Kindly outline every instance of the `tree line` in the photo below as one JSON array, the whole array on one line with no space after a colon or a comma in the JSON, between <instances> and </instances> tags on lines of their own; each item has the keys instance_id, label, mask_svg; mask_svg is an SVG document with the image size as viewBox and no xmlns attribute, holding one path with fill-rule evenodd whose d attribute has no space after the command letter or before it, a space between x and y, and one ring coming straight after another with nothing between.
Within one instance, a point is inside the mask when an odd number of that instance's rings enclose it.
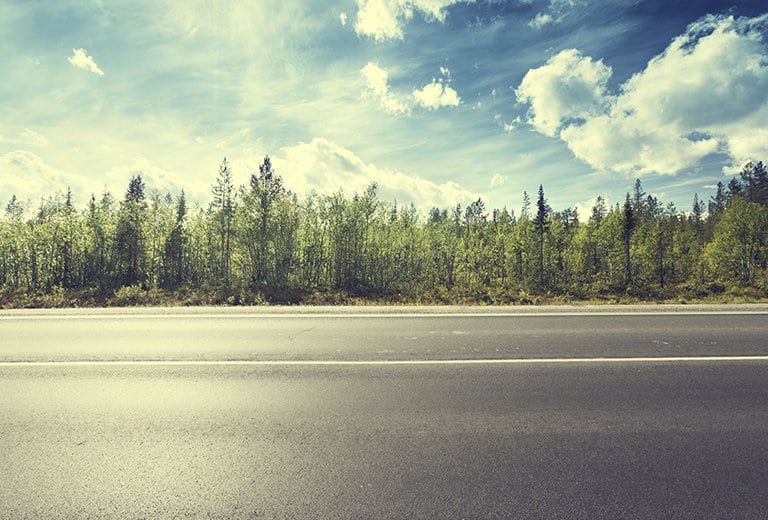
<instances>
[{"instance_id":1,"label":"tree line","mask_svg":"<svg viewBox=\"0 0 768 520\"><path fill-rule=\"evenodd\" d=\"M762 162L745 164L739 176L718 185L716 194L706 203L694 195L690 212L645 193L639 179L620 205L609 206L598 196L587 220L581 221L576 209L552 210L540 185L534 205L525 191L520 215L506 208L489 211L480 198L465 207L433 208L424 216L412 205L402 206L379 199L375 182L362 193L321 195L312 193L301 199L285 187L267 156L245 186L234 186L230 165L225 158L213 180L209 205L190 209L183 191L177 196L149 193L140 174L133 176L121 201L109 193L91 197L84 209L76 207L70 191L45 197L35 209L11 197L0 220L0 301L5 305L142 303L206 303L223 304L339 302L352 298L375 301L427 303L527 303L549 298L563 301L631 297L642 299L708 298L736 291L763 299L768 291L768 174Z\"/></svg>"}]
</instances>

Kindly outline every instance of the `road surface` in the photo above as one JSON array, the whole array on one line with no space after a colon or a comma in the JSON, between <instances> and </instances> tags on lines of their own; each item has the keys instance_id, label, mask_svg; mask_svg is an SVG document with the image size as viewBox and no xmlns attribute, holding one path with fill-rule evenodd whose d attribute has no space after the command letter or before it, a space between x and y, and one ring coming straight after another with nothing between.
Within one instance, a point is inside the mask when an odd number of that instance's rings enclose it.
<instances>
[{"instance_id":1,"label":"road surface","mask_svg":"<svg viewBox=\"0 0 768 520\"><path fill-rule=\"evenodd\" d=\"M768 512L764 491L768 473L768 310L750 306L698 315L667 307L664 312L568 309L527 311L442 309L420 310L225 310L0 312L0 518L6 518L572 518L767 518Z\"/></svg>"}]
</instances>

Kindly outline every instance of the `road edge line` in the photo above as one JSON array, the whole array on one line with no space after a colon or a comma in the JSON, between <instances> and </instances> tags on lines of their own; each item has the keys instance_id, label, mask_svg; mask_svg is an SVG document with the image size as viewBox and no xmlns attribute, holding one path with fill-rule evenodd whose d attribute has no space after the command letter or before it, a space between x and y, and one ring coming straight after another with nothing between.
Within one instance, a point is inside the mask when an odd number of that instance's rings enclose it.
<instances>
[{"instance_id":1,"label":"road edge line","mask_svg":"<svg viewBox=\"0 0 768 520\"><path fill-rule=\"evenodd\" d=\"M48 361L0 361L1 368L17 367L84 366L263 366L267 367L294 366L414 366L437 365L521 365L548 364L645 364L676 363L716 363L739 362L768 362L768 355L749 355L745 356L716 356L632 357L566 358L481 359L447 360L80 360Z\"/></svg>"}]
</instances>

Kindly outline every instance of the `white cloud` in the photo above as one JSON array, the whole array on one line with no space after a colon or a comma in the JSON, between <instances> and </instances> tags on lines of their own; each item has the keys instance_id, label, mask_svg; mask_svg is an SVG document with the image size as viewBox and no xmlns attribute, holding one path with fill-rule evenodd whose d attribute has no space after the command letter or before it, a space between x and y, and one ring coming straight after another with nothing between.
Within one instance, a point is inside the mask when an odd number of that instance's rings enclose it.
<instances>
[{"instance_id":1,"label":"white cloud","mask_svg":"<svg viewBox=\"0 0 768 520\"><path fill-rule=\"evenodd\" d=\"M107 189L118 201L123 197L132 176L140 174L147 187L147 195L154 189L164 194L169 192L176 195L183 187L189 199L199 201L209 201L211 178L202 183L191 182L172 172L166 171L147 159L138 158L129 164L111 167L103 174L97 178L90 178L51 166L41 157L28 151L19 150L0 155L0 209L15 194L19 200L27 200L34 206L42 199L71 189L75 205L79 207L83 207L94 193L98 197Z\"/></svg>"},{"instance_id":2,"label":"white cloud","mask_svg":"<svg viewBox=\"0 0 768 520\"><path fill-rule=\"evenodd\" d=\"M749 123L741 126L731 125L727 128L728 138L728 147L730 154L734 159L732 167L724 167L724 172L728 174L735 174L741 171L744 164L749 161L759 161L768 162L768 128L765 123L768 119L768 104L751 117Z\"/></svg>"},{"instance_id":3,"label":"white cloud","mask_svg":"<svg viewBox=\"0 0 768 520\"><path fill-rule=\"evenodd\" d=\"M554 20L550 14L546 13L538 13L535 18L530 21L528 25L535 29L539 29L544 26L550 23L553 23Z\"/></svg>"},{"instance_id":4,"label":"white cloud","mask_svg":"<svg viewBox=\"0 0 768 520\"><path fill-rule=\"evenodd\" d=\"M595 197L585 202L575 204L574 209L577 211L578 215L579 222L584 223L588 222L592 214L592 210L597 202L597 197ZM611 208L610 200L603 196L603 203L607 211Z\"/></svg>"},{"instance_id":5,"label":"white cloud","mask_svg":"<svg viewBox=\"0 0 768 520\"><path fill-rule=\"evenodd\" d=\"M522 120L520 116L515 117L511 122L505 122L501 120L501 116L496 120L502 127L505 132L509 133L515 131L522 124Z\"/></svg>"},{"instance_id":6,"label":"white cloud","mask_svg":"<svg viewBox=\"0 0 768 520\"><path fill-rule=\"evenodd\" d=\"M583 4L585 0L551 0L545 12L540 12L527 24L533 29L538 30L546 25L560 23L576 7Z\"/></svg>"},{"instance_id":7,"label":"white cloud","mask_svg":"<svg viewBox=\"0 0 768 520\"><path fill-rule=\"evenodd\" d=\"M370 62L360 70L361 74L365 77L368 89L374 94L379 97L382 97L388 94L389 87L388 84L388 72L384 69L380 67L377 63Z\"/></svg>"},{"instance_id":8,"label":"white cloud","mask_svg":"<svg viewBox=\"0 0 768 520\"><path fill-rule=\"evenodd\" d=\"M492 176L490 183L491 187L494 188L502 186L507 183L508 177L509 176L505 176L498 173L497 173Z\"/></svg>"},{"instance_id":9,"label":"white cloud","mask_svg":"<svg viewBox=\"0 0 768 520\"><path fill-rule=\"evenodd\" d=\"M81 69L86 70L100 76L104 76L104 73L95 62L92 57L87 54L85 49L80 48L78 49L73 49L73 56L68 57L68 61L74 66Z\"/></svg>"},{"instance_id":10,"label":"white cloud","mask_svg":"<svg viewBox=\"0 0 768 520\"><path fill-rule=\"evenodd\" d=\"M404 35L402 28L402 23L399 19L409 19L412 15L412 10L406 10L404 4L398 1L376 0L358 0L358 10L355 28L358 35L372 37L376 40L403 39Z\"/></svg>"},{"instance_id":11,"label":"white cloud","mask_svg":"<svg viewBox=\"0 0 768 520\"><path fill-rule=\"evenodd\" d=\"M415 12L420 12L426 21L435 21L444 22L447 14L446 9L452 5L462 2L473 3L475 0L357 0L358 10L355 25L357 35L371 37L378 41L404 38L403 25L413 17Z\"/></svg>"},{"instance_id":12,"label":"white cloud","mask_svg":"<svg viewBox=\"0 0 768 520\"><path fill-rule=\"evenodd\" d=\"M124 194L130 180L135 175L140 175L148 191L156 190L162 194L170 193L175 194L183 188L189 200L206 201L210 198L210 187L213 183L213 176L207 179L208 183L190 182L191 179L185 179L180 175L162 168L153 162L143 157L137 157L130 163L112 167L107 170L102 180L103 185L117 198L121 199Z\"/></svg>"},{"instance_id":13,"label":"white cloud","mask_svg":"<svg viewBox=\"0 0 768 520\"><path fill-rule=\"evenodd\" d=\"M655 172L673 174L695 166L705 157L715 152L727 153L736 165L768 156L768 131L765 124L768 119L768 51L765 33L767 14L753 19L718 16L708 16L690 25L685 34L675 38L663 53L653 58L644 69L619 87L617 95L607 93L607 84L612 72L610 68L572 50L562 52L537 69L530 70L517 90L518 101L529 104L528 122L539 132L550 137L560 137L577 157L593 167L635 174Z\"/></svg>"},{"instance_id":14,"label":"white cloud","mask_svg":"<svg viewBox=\"0 0 768 520\"><path fill-rule=\"evenodd\" d=\"M341 12L339 16L340 22L342 26L346 26L348 18L348 16L345 12Z\"/></svg>"},{"instance_id":15,"label":"white cloud","mask_svg":"<svg viewBox=\"0 0 768 520\"><path fill-rule=\"evenodd\" d=\"M595 62L590 57L583 57L575 48L561 52L548 60L546 64L540 68L529 70L515 92L519 102L531 104L528 121L539 132L551 137L556 136L561 127L576 119L585 119L605 112L608 101L606 97L606 85L612 73L611 68L599 61Z\"/></svg>"},{"instance_id":16,"label":"white cloud","mask_svg":"<svg viewBox=\"0 0 768 520\"><path fill-rule=\"evenodd\" d=\"M376 63L370 62L360 70L366 82L366 88L365 95L378 99L381 105L386 111L397 115L401 114L410 115L412 103L431 110L436 110L442 107L454 107L459 105L461 100L456 90L450 86L450 71L442 66L440 70L443 77L439 79L433 78L431 82L420 89L415 89L407 100L408 96L396 95L389 89L388 72Z\"/></svg>"},{"instance_id":17,"label":"white cloud","mask_svg":"<svg viewBox=\"0 0 768 520\"><path fill-rule=\"evenodd\" d=\"M321 194L331 194L343 189L346 194L350 195L354 192L361 193L374 181L379 185L379 196L382 200L390 202L396 200L400 204L414 203L419 209L426 211L433 207L452 207L459 203L463 204L476 200L480 195L471 192L454 182L438 184L426 179L400 172L380 168L373 164L368 164L351 151L323 138L315 138L310 142L284 148L273 159L276 168L288 188L298 193L309 193L311 189Z\"/></svg>"},{"instance_id":18,"label":"white cloud","mask_svg":"<svg viewBox=\"0 0 768 520\"><path fill-rule=\"evenodd\" d=\"M19 200L28 200L35 205L41 198L53 196L57 190L66 194L67 188L71 188L76 203L85 203L93 190L93 186L90 180L82 176L63 171L46 164L42 158L28 151L18 150L0 155L0 202L3 206L15 194Z\"/></svg>"},{"instance_id":19,"label":"white cloud","mask_svg":"<svg viewBox=\"0 0 768 520\"><path fill-rule=\"evenodd\" d=\"M441 68L441 72L445 78L437 79L433 78L431 83L426 85L421 89L414 90L412 94L418 104L430 110L435 110L443 107L458 106L460 102L460 98L455 90L449 86L450 80L450 72L445 68Z\"/></svg>"},{"instance_id":20,"label":"white cloud","mask_svg":"<svg viewBox=\"0 0 768 520\"><path fill-rule=\"evenodd\" d=\"M382 107L389 112L393 114L410 114L410 108L406 103L400 100L390 92L388 81L388 72L375 63L370 62L360 70L366 81L367 93L378 99Z\"/></svg>"}]
</instances>

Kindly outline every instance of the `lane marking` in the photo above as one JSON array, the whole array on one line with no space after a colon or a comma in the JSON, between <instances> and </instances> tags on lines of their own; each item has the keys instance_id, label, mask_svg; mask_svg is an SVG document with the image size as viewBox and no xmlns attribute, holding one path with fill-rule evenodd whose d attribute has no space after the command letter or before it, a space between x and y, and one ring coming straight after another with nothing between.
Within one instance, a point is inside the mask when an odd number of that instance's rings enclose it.
<instances>
[{"instance_id":1,"label":"lane marking","mask_svg":"<svg viewBox=\"0 0 768 520\"><path fill-rule=\"evenodd\" d=\"M105 360L61 361L10 361L0 362L0 367L98 366L378 366L463 365L519 365L542 364L614 364L687 363L768 362L768 355L746 355L748 356L632 357L569 358L489 359L447 360L207 360Z\"/></svg>"}]
</instances>

